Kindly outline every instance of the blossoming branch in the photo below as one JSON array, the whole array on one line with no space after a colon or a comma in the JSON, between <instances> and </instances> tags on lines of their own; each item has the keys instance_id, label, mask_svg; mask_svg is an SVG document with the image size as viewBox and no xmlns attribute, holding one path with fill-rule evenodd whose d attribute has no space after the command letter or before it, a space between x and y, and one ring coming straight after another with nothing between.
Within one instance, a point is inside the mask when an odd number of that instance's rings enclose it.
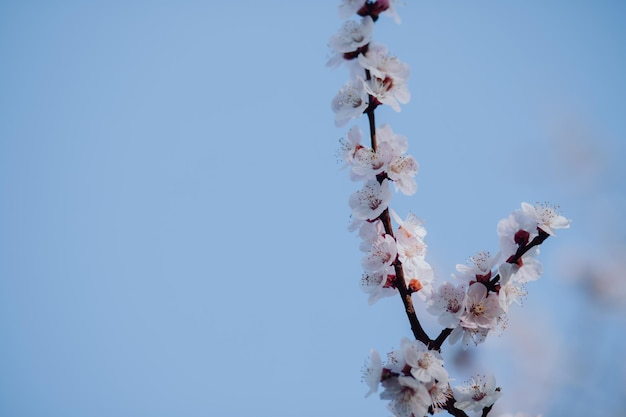
<instances>
[{"instance_id":1,"label":"blossoming branch","mask_svg":"<svg viewBox=\"0 0 626 417\"><path fill-rule=\"evenodd\" d=\"M484 342L488 334L502 326L511 304L526 295L525 284L539 278L543 269L537 258L539 247L557 229L569 227L569 221L558 213L557 208L547 204L530 205L526 203L498 223L499 252L493 256L487 252L481 252L470 258L470 265L457 265L454 283L446 282L436 287L434 270L426 260L425 228L422 221L412 213L402 218L389 207L394 190L410 196L418 190L415 179L419 165L408 152L407 137L394 132L388 124L376 126L375 109L386 105L399 112L410 99L408 86L409 66L390 54L387 47L372 40L374 26L380 15L388 15L400 24L394 0L343 0L339 6L339 16L346 21L328 43L334 54L327 63L331 67L346 66L351 77L333 99L331 104L337 127L342 127L365 114L369 124L369 144L363 144L363 133L358 126L352 126L340 142L342 157L350 171L350 178L363 184L348 200L352 215L351 231L358 231L363 253L361 287L372 304L385 297L400 295L415 340L403 338L398 349L388 353L385 363L373 349L363 378L369 389L366 395L376 393L382 387L380 398L389 401L389 410L397 417L419 417L445 410L452 416L467 416L467 412L479 412L486 417L501 394L493 376L475 376L466 385L452 387L440 350L446 339L452 344L460 341L464 347ZM436 317L443 328L435 338L431 338L422 327L414 308L414 296Z\"/></svg>"}]
</instances>

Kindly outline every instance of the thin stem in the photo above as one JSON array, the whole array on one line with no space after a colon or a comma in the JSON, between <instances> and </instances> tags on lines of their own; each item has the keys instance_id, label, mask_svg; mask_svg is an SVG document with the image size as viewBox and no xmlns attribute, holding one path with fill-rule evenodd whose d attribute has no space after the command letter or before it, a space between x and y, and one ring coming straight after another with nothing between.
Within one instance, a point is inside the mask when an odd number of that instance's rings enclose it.
<instances>
[{"instance_id":1,"label":"thin stem","mask_svg":"<svg viewBox=\"0 0 626 417\"><path fill-rule=\"evenodd\" d=\"M512 263L517 263L525 253L533 247L538 246L544 242L549 236L549 234L541 229L537 227L538 234L531 242L524 246L520 246L516 252L507 262Z\"/></svg>"},{"instance_id":2,"label":"thin stem","mask_svg":"<svg viewBox=\"0 0 626 417\"><path fill-rule=\"evenodd\" d=\"M550 235L546 232L539 228L537 228L538 234L533 240L525 245L520 245L517 250L515 254L510 257L506 262L513 264L517 264L525 253L527 253L532 247L541 245ZM500 279L500 275L496 274L489 282L490 286L486 285L489 290L498 283Z\"/></svg>"},{"instance_id":3,"label":"thin stem","mask_svg":"<svg viewBox=\"0 0 626 417\"><path fill-rule=\"evenodd\" d=\"M375 122L375 118L374 111L376 106L372 104L374 97L371 95L369 95L368 98L369 103L367 108L366 113L368 117L370 134L371 146L373 151L375 152L377 148L377 144ZM366 69L365 72L366 76L366 80L371 80L371 75L370 71Z\"/></svg>"},{"instance_id":4,"label":"thin stem","mask_svg":"<svg viewBox=\"0 0 626 417\"><path fill-rule=\"evenodd\" d=\"M450 334L452 333L453 329L449 328L446 328L442 330L440 334L437 338L433 340L429 347L430 350L435 350L440 351L443 343Z\"/></svg>"},{"instance_id":5,"label":"thin stem","mask_svg":"<svg viewBox=\"0 0 626 417\"><path fill-rule=\"evenodd\" d=\"M491 410L493 406L493 403L492 405L487 407L483 408L481 417L487 417L488 414Z\"/></svg>"}]
</instances>

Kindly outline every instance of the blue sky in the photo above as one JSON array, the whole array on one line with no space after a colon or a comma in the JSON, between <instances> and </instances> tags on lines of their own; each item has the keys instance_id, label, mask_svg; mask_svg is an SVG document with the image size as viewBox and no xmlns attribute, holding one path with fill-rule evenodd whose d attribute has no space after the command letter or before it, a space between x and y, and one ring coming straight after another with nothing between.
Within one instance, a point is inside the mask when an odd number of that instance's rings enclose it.
<instances>
[{"instance_id":1,"label":"blue sky","mask_svg":"<svg viewBox=\"0 0 626 417\"><path fill-rule=\"evenodd\" d=\"M387 416L384 401L364 398L359 374L371 347L386 353L410 332L398 300L386 299L371 307L357 285L361 273L357 239L346 231L349 220L348 195L357 188L337 161L338 140L348 130L335 128L329 102L348 76L346 69L326 69L327 39L340 27L335 2L107 1L3 2L0 6L0 245L0 416L51 416ZM409 150L421 165L416 196L395 196L391 206L403 216L411 210L425 220L431 261L441 281L477 250L497 250L496 222L525 202L549 201L560 205L573 227L548 240L541 251L545 277L530 286L528 300L515 311L505 332L474 350L472 369L458 368L459 383L473 369L494 373L504 392L500 411L542 412L546 416L583 416L595 411L615 415L625 412L626 369L621 358L626 342L614 329L624 329L624 284L621 272L626 236L623 222L626 88L625 5L620 1L412 2L400 8L401 26L381 17L373 36L411 66L411 102L399 113L381 107L376 118L409 138ZM439 329L425 317L430 334Z\"/></svg>"}]
</instances>

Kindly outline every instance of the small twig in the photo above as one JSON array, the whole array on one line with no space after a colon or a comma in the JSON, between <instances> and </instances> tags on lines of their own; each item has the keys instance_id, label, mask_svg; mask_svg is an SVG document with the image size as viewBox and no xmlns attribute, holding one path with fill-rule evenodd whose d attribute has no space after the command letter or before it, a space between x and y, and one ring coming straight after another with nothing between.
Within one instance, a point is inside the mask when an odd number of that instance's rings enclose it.
<instances>
[{"instance_id":1,"label":"small twig","mask_svg":"<svg viewBox=\"0 0 626 417\"><path fill-rule=\"evenodd\" d=\"M488 414L491 410L493 406L493 404L487 407L483 408L481 417L487 417Z\"/></svg>"},{"instance_id":2,"label":"small twig","mask_svg":"<svg viewBox=\"0 0 626 417\"><path fill-rule=\"evenodd\" d=\"M452 396L451 396L446 403L442 408L446 410L451 415L455 417L468 417L468 415L463 411L455 407L454 405L456 401L454 397Z\"/></svg>"},{"instance_id":3,"label":"small twig","mask_svg":"<svg viewBox=\"0 0 626 417\"><path fill-rule=\"evenodd\" d=\"M397 258L393 264L396 274L395 285L399 292L404 306L405 312L408 318L414 337L423 343L428 346L431 342L431 340L421 325L416 315L411 296L411 292L407 288L402 264ZM370 104L366 110L366 113L368 117L370 133L371 149L375 152L377 147L376 135L375 118L374 112L376 105L373 105L374 97L369 94L369 100ZM386 234L394 237L391 221L388 209L385 209L379 217L384 227ZM386 177L386 175L382 174L376 177L380 184ZM366 69L365 72L367 81L371 79L371 73Z\"/></svg>"},{"instance_id":4,"label":"small twig","mask_svg":"<svg viewBox=\"0 0 626 417\"><path fill-rule=\"evenodd\" d=\"M453 330L454 329L448 328L444 328L441 332L437 338L433 340L429 347L430 350L435 350L440 351L443 343Z\"/></svg>"}]
</instances>

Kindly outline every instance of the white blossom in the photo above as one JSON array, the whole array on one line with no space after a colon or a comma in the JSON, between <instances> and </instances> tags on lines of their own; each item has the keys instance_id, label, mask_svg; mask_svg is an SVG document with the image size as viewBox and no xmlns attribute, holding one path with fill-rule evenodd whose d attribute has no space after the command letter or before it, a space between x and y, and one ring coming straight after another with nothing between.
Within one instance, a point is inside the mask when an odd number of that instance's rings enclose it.
<instances>
[{"instance_id":1,"label":"white blossom","mask_svg":"<svg viewBox=\"0 0 626 417\"><path fill-rule=\"evenodd\" d=\"M472 341L476 345L480 344L484 342L489 332L489 329L481 328L469 328L465 327L464 328L462 324L453 329L448 339L449 344L453 345L460 340L462 341L463 349L467 349Z\"/></svg>"},{"instance_id":2,"label":"white blossom","mask_svg":"<svg viewBox=\"0 0 626 417\"><path fill-rule=\"evenodd\" d=\"M364 112L368 105L368 95L364 87L364 81L359 78L351 80L342 87L334 98L331 103L331 107L335 114L335 124L338 128L344 126L350 120L359 117Z\"/></svg>"},{"instance_id":3,"label":"white blossom","mask_svg":"<svg viewBox=\"0 0 626 417\"><path fill-rule=\"evenodd\" d=\"M370 251L362 261L362 266L366 272L375 272L383 270L391 265L395 261L397 254L396 242L392 236L388 235L385 235L380 237L375 241L372 244Z\"/></svg>"},{"instance_id":4,"label":"white blossom","mask_svg":"<svg viewBox=\"0 0 626 417\"><path fill-rule=\"evenodd\" d=\"M419 417L426 416L428 412L428 408L431 402L431 397L426 387L412 377L404 376L398 376L398 377L387 379L382 382L384 390L380 395L380 399L390 400L388 407L391 412L397 417Z\"/></svg>"},{"instance_id":5,"label":"white blossom","mask_svg":"<svg viewBox=\"0 0 626 417\"><path fill-rule=\"evenodd\" d=\"M393 159L389 164L387 174L389 179L393 182L395 189L400 191L406 195L413 195L417 190L417 185L414 178L418 170L418 164L411 155L407 155L405 156L399 156Z\"/></svg>"},{"instance_id":6,"label":"white blossom","mask_svg":"<svg viewBox=\"0 0 626 417\"><path fill-rule=\"evenodd\" d=\"M569 227L571 221L558 214L558 208L547 203L539 204L533 206L524 202L522 204L522 212L537 223L537 227L550 235L554 235L554 229L570 228Z\"/></svg>"},{"instance_id":7,"label":"white blossom","mask_svg":"<svg viewBox=\"0 0 626 417\"><path fill-rule=\"evenodd\" d=\"M380 357L377 351L371 348L370 354L370 358L369 365L365 369L363 373L363 381L368 385L369 389L365 396L366 397L373 393L377 392L381 379L383 369L382 368L382 362Z\"/></svg>"},{"instance_id":8,"label":"white blossom","mask_svg":"<svg viewBox=\"0 0 626 417\"><path fill-rule=\"evenodd\" d=\"M390 125L388 124L384 124L376 128L376 134L377 140L381 143L390 143L394 157L402 156L408 149L408 140L406 136L394 133Z\"/></svg>"},{"instance_id":9,"label":"white blossom","mask_svg":"<svg viewBox=\"0 0 626 417\"><path fill-rule=\"evenodd\" d=\"M447 328L454 328L459 324L461 315L464 311L463 306L463 302L466 291L466 285L461 285L456 288L453 284L446 282L440 286L430 299L427 309L433 315L437 316L439 324Z\"/></svg>"},{"instance_id":10,"label":"white blossom","mask_svg":"<svg viewBox=\"0 0 626 417\"><path fill-rule=\"evenodd\" d=\"M368 304L371 305L380 299L386 297L394 297L398 292L397 288L394 285L395 275L395 271L393 267L389 266L384 268L379 271L371 272L364 272L361 279L360 284L362 290L369 295Z\"/></svg>"},{"instance_id":11,"label":"white blossom","mask_svg":"<svg viewBox=\"0 0 626 417\"><path fill-rule=\"evenodd\" d=\"M383 79L390 77L397 82L406 82L410 74L410 69L408 65L402 62L396 57L390 55L387 49L384 45L376 43L371 43L366 53L358 55L358 61L362 67L370 71L371 76Z\"/></svg>"},{"instance_id":12,"label":"white blossom","mask_svg":"<svg viewBox=\"0 0 626 417\"><path fill-rule=\"evenodd\" d=\"M429 263L422 259L418 259L411 262L403 264L406 285L422 299L425 301L431 297L433 289L432 284L434 280L434 271Z\"/></svg>"},{"instance_id":13,"label":"white blossom","mask_svg":"<svg viewBox=\"0 0 626 417\"><path fill-rule=\"evenodd\" d=\"M512 271L519 268L516 265L505 263L499 266L500 281L499 279L500 288L498 294L500 306L505 313L507 312L510 305L514 302L520 305L520 299L526 296L527 293L522 284L512 279Z\"/></svg>"},{"instance_id":14,"label":"white blossom","mask_svg":"<svg viewBox=\"0 0 626 417\"><path fill-rule=\"evenodd\" d=\"M362 240L360 247L361 252L366 252L370 251L372 243L376 241L379 237L385 235L384 225L379 219L372 221L363 221L359 229L359 236Z\"/></svg>"},{"instance_id":15,"label":"white blossom","mask_svg":"<svg viewBox=\"0 0 626 417\"><path fill-rule=\"evenodd\" d=\"M424 383L435 380L440 381L448 381L448 374L444 367L444 362L441 356L437 351L429 350L426 345L419 341L403 338L401 342L401 347L406 364L411 367L410 374L417 380Z\"/></svg>"},{"instance_id":16,"label":"white blossom","mask_svg":"<svg viewBox=\"0 0 626 417\"><path fill-rule=\"evenodd\" d=\"M487 288L482 283L476 283L469 286L464 302L464 312L461 316L461 323L464 328L474 329L478 328L487 329L493 329L497 324L498 318L503 312L500 306L497 294L487 291Z\"/></svg>"},{"instance_id":17,"label":"white blossom","mask_svg":"<svg viewBox=\"0 0 626 417\"><path fill-rule=\"evenodd\" d=\"M360 8L366 3L366 0L342 0L339 6L339 17L342 19L346 19L353 15L357 13Z\"/></svg>"},{"instance_id":18,"label":"white blossom","mask_svg":"<svg viewBox=\"0 0 626 417\"><path fill-rule=\"evenodd\" d=\"M525 255L515 266L516 267L511 270L512 278L514 282L523 284L529 282L537 280L541 275L543 271L543 267L540 261L534 257Z\"/></svg>"},{"instance_id":19,"label":"white blossom","mask_svg":"<svg viewBox=\"0 0 626 417\"><path fill-rule=\"evenodd\" d=\"M456 398L455 407L465 411L472 411L476 412L480 411L484 408L493 405L497 399L501 396L500 388L496 387L495 378L491 375L487 377L483 376L478 376L472 377L470 381L465 385L452 388Z\"/></svg>"},{"instance_id":20,"label":"white blossom","mask_svg":"<svg viewBox=\"0 0 626 417\"><path fill-rule=\"evenodd\" d=\"M340 144L340 151L341 157L345 163L345 166L349 166L353 165L354 161L354 157L357 150L362 147L361 143L362 137L362 130L357 126L353 126L348 132L345 138L342 138L339 140Z\"/></svg>"},{"instance_id":21,"label":"white blossom","mask_svg":"<svg viewBox=\"0 0 626 417\"><path fill-rule=\"evenodd\" d=\"M363 220L374 220L387 208L392 196L392 192L389 187L388 180L384 179L382 184L375 180L370 180L365 183L362 189L357 191L350 196L349 200L349 204L352 210L353 217Z\"/></svg>"},{"instance_id":22,"label":"white blossom","mask_svg":"<svg viewBox=\"0 0 626 417\"><path fill-rule=\"evenodd\" d=\"M492 270L496 261L496 257L491 257L490 253L486 251L482 251L469 258L471 265L456 264L456 268L459 274L453 274L453 276L461 282L467 283L480 281L485 282L491 280Z\"/></svg>"},{"instance_id":23,"label":"white blossom","mask_svg":"<svg viewBox=\"0 0 626 417\"><path fill-rule=\"evenodd\" d=\"M344 23L338 32L329 38L329 46L336 52L340 54L354 52L358 49L366 45L371 41L374 25L373 19L369 16L365 16L359 21L353 20L349 20Z\"/></svg>"},{"instance_id":24,"label":"white blossom","mask_svg":"<svg viewBox=\"0 0 626 417\"><path fill-rule=\"evenodd\" d=\"M374 152L371 148L361 147L355 152L354 161L352 168L352 172L355 174L355 178L372 179L384 171L387 171L392 157L391 146L387 143L381 143Z\"/></svg>"},{"instance_id":25,"label":"white blossom","mask_svg":"<svg viewBox=\"0 0 626 417\"><path fill-rule=\"evenodd\" d=\"M367 93L376 98L380 103L388 105L397 112L401 111L399 103L405 104L410 101L410 94L408 86L404 80L398 79L397 80L390 77L386 77L383 79L376 77L371 77L373 78L364 82L364 87Z\"/></svg>"}]
</instances>

